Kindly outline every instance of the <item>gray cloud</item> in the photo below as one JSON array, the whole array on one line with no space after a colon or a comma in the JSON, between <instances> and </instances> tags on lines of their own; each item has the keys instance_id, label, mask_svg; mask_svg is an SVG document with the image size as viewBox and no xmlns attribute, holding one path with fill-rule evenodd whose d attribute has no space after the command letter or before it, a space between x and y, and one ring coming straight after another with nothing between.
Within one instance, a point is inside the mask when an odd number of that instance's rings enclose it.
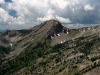
<instances>
[{"instance_id":1,"label":"gray cloud","mask_svg":"<svg viewBox=\"0 0 100 75\"><path fill-rule=\"evenodd\" d=\"M33 27L33 26L37 25L46 20L53 19L59 20L62 24L68 24L68 26L74 28L75 26L75 28L84 26L84 24L88 25L93 24L100 24L100 0L12 0L12 2L5 2L4 0L0 0L0 29L17 29ZM14 10L16 13L15 15L18 17L13 17L13 16L9 14L10 10Z\"/></svg>"}]
</instances>

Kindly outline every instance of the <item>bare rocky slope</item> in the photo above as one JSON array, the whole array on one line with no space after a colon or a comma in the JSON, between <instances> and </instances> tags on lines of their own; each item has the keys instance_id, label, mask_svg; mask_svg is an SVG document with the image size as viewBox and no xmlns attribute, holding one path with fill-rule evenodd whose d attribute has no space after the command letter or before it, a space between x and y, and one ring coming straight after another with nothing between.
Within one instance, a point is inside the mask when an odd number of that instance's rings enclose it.
<instances>
[{"instance_id":1,"label":"bare rocky slope","mask_svg":"<svg viewBox=\"0 0 100 75\"><path fill-rule=\"evenodd\" d=\"M43 22L39 25L32 28L20 30L7 30L1 33L0 34L0 75L90 75L94 74L99 75L100 59L100 27L99 25L92 27L85 27L77 29L70 29L66 27L62 26L60 22L55 20L51 20Z\"/></svg>"}]
</instances>

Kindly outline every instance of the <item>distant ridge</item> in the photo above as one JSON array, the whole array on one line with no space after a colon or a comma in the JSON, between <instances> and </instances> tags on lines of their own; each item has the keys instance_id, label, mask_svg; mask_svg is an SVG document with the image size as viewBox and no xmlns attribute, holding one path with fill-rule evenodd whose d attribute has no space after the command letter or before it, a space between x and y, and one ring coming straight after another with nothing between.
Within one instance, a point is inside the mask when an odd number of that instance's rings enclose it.
<instances>
[{"instance_id":1,"label":"distant ridge","mask_svg":"<svg viewBox=\"0 0 100 75\"><path fill-rule=\"evenodd\" d=\"M3 32L5 30L0 30L0 32Z\"/></svg>"}]
</instances>

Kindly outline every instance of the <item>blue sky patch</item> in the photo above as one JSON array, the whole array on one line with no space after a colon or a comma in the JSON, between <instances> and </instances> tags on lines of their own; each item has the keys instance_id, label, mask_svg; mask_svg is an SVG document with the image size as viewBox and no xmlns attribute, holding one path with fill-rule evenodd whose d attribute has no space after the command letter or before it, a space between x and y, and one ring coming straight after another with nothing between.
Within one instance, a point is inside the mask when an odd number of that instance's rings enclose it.
<instances>
[{"instance_id":1,"label":"blue sky patch","mask_svg":"<svg viewBox=\"0 0 100 75\"><path fill-rule=\"evenodd\" d=\"M12 2L12 0L5 0L5 2Z\"/></svg>"},{"instance_id":2,"label":"blue sky patch","mask_svg":"<svg viewBox=\"0 0 100 75\"><path fill-rule=\"evenodd\" d=\"M10 10L9 15L15 17L13 18L18 17L17 14L18 13L14 10Z\"/></svg>"}]
</instances>

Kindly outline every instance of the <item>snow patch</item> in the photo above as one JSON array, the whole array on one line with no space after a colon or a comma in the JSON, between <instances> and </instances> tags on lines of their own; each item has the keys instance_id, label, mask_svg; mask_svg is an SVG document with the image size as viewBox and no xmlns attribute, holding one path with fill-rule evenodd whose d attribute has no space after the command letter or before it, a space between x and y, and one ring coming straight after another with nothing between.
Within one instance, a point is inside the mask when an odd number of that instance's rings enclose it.
<instances>
[{"instance_id":1,"label":"snow patch","mask_svg":"<svg viewBox=\"0 0 100 75\"><path fill-rule=\"evenodd\" d=\"M61 45L63 43L61 40Z\"/></svg>"},{"instance_id":2,"label":"snow patch","mask_svg":"<svg viewBox=\"0 0 100 75\"><path fill-rule=\"evenodd\" d=\"M56 36L56 34L53 35Z\"/></svg>"},{"instance_id":3,"label":"snow patch","mask_svg":"<svg viewBox=\"0 0 100 75\"><path fill-rule=\"evenodd\" d=\"M55 37L51 36L51 39Z\"/></svg>"},{"instance_id":4,"label":"snow patch","mask_svg":"<svg viewBox=\"0 0 100 75\"><path fill-rule=\"evenodd\" d=\"M90 30L90 28L87 29Z\"/></svg>"},{"instance_id":5,"label":"snow patch","mask_svg":"<svg viewBox=\"0 0 100 75\"><path fill-rule=\"evenodd\" d=\"M61 44L65 42L65 40L60 42Z\"/></svg>"},{"instance_id":6,"label":"snow patch","mask_svg":"<svg viewBox=\"0 0 100 75\"><path fill-rule=\"evenodd\" d=\"M69 32L66 33L69 34Z\"/></svg>"},{"instance_id":7,"label":"snow patch","mask_svg":"<svg viewBox=\"0 0 100 75\"><path fill-rule=\"evenodd\" d=\"M57 34L57 36L60 36L60 34Z\"/></svg>"},{"instance_id":8,"label":"snow patch","mask_svg":"<svg viewBox=\"0 0 100 75\"><path fill-rule=\"evenodd\" d=\"M13 45L11 42L10 44L11 48Z\"/></svg>"}]
</instances>

